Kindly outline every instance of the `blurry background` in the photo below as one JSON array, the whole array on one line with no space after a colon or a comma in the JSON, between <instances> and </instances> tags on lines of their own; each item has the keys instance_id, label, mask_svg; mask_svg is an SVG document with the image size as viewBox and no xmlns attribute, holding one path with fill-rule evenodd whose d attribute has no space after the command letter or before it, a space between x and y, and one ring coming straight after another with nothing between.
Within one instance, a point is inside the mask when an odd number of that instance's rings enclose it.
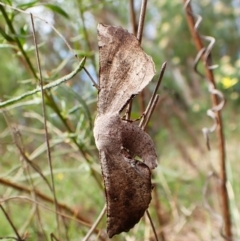
<instances>
[{"instance_id":1,"label":"blurry background","mask_svg":"<svg viewBox=\"0 0 240 241\"><path fill-rule=\"evenodd\" d=\"M93 123L96 115L97 92L86 73L82 71L72 79L46 92L45 103L54 178L56 199L62 205L60 211L73 218L59 218L58 223L54 210L54 196L48 185L51 181L44 131L41 93L38 93L1 109L0 122L0 201L9 218L0 209L0 238L17 237L8 219L10 219L20 235L28 240L51 240L51 232L61 240L81 240L86 234L105 204L105 198L98 155L92 134ZM211 127L212 121L205 113L211 106L211 99L206 81L194 72L194 61L197 51L187 25L183 1L148 0L142 44L145 52L153 58L158 74L163 62L167 61L167 68L159 91L160 100L146 130L154 140L159 157L159 166L153 173L153 198L149 209L160 240L221 240L222 223L217 180L210 172L219 170L219 158L216 133L210 135L211 152L207 150L206 143L202 133L202 128ZM91 0L55 1L13 1L7 0L2 2L42 18L34 18L44 84L47 84L70 73L77 65L79 61L74 56L87 57L85 66L95 81L98 81L98 70L97 23L120 26L134 32L131 19L130 2L126 0L116 1ZM226 100L226 104L222 112L226 147L229 200L232 219L232 229L235 237L240 238L239 189L239 140L240 66L240 5L238 1L221 1L192 1L193 11L203 17L198 33L216 38L212 54L213 64L220 66L214 70L217 88L222 91ZM31 20L28 14L0 5L0 98L2 102L25 93L37 87L39 75L32 32ZM153 233L148 219L144 218L129 232L116 236L111 240L153 240ZM144 94L134 99L132 118L139 118L150 98L158 76L156 75L151 84L144 90ZM107 240L105 235L106 221L105 216L97 228L102 232L94 232L90 240ZM142 1L134 1L134 10L137 22ZM53 30L52 25L67 41L73 50L70 50L59 34ZM199 70L204 70L200 64ZM211 211L206 208L209 204Z\"/></svg>"}]
</instances>

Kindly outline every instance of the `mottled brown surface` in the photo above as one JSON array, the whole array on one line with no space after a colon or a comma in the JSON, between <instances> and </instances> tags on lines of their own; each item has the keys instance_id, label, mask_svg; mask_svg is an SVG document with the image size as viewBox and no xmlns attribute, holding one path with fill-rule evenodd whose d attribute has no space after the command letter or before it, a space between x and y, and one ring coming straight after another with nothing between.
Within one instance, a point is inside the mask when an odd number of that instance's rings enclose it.
<instances>
[{"instance_id":1,"label":"mottled brown surface","mask_svg":"<svg viewBox=\"0 0 240 241\"><path fill-rule=\"evenodd\" d=\"M114 235L130 229L141 219L151 200L151 173L148 167L143 163L123 157L122 153L113 153L100 151L101 162L103 173L107 204L107 230L110 238Z\"/></svg>"},{"instance_id":2,"label":"mottled brown surface","mask_svg":"<svg viewBox=\"0 0 240 241\"><path fill-rule=\"evenodd\" d=\"M131 97L141 92L146 85L151 81L155 73L155 68L151 57L145 54L135 36L131 34L126 30L120 27L116 27L98 24L98 40L100 64L100 79L99 83L100 87L98 105L98 110L99 114L118 112L122 110Z\"/></svg>"},{"instance_id":3,"label":"mottled brown surface","mask_svg":"<svg viewBox=\"0 0 240 241\"><path fill-rule=\"evenodd\" d=\"M98 114L95 121L94 128L94 136L97 147L100 153L101 168L104 181L107 205L107 230L109 237L130 229L139 221L148 207L151 200L151 169L157 167L157 158L155 148L150 136L137 126L132 123L124 121L120 118L120 112L130 99L133 96L139 93L151 80L155 72L154 65L150 57L145 54L139 44L136 38L120 27L106 26L99 23L98 30L100 65L100 78L98 102ZM134 160L134 156L139 156L143 162Z\"/></svg>"}]
</instances>

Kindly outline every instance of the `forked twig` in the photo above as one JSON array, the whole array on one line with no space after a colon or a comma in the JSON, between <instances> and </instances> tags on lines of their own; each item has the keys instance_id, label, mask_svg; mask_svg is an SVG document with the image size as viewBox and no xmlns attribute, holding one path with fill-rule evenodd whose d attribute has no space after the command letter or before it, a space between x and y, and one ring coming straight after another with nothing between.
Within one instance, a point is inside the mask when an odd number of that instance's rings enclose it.
<instances>
[{"instance_id":1,"label":"forked twig","mask_svg":"<svg viewBox=\"0 0 240 241\"><path fill-rule=\"evenodd\" d=\"M45 138L47 149L48 164L50 169L51 183L52 187L52 191L54 199L54 204L56 212L56 219L57 223L58 233L60 236L60 228L59 219L57 214L58 210L57 199L55 189L55 184L54 180L52 163L50 147L49 139L48 134L48 130L46 118L47 118L46 115L45 100L43 86L43 81L41 67L38 49L34 22L32 14L30 14L31 18L32 27L33 31L33 36L35 47L37 62L39 74L40 78L39 79L41 91L42 103L42 107L44 122Z\"/></svg>"},{"instance_id":2,"label":"forked twig","mask_svg":"<svg viewBox=\"0 0 240 241\"><path fill-rule=\"evenodd\" d=\"M139 125L141 127L142 127L144 130L147 124L148 120L145 119L149 119L149 114L151 107L152 109L153 103L157 94L157 92L161 83L165 70L166 66L166 64L168 63L164 62L161 68L160 74L158 79L157 84L152 95L147 107L143 114L142 118Z\"/></svg>"}]
</instances>

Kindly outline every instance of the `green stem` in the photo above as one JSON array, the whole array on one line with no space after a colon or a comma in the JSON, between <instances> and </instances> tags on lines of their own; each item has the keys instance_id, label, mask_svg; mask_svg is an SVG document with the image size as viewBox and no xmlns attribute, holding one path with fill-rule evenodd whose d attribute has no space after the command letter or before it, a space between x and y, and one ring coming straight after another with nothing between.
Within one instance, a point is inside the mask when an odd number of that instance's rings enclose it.
<instances>
[{"instance_id":1,"label":"green stem","mask_svg":"<svg viewBox=\"0 0 240 241\"><path fill-rule=\"evenodd\" d=\"M80 71L81 71L84 66L86 57L84 57L79 64L76 69L69 74L55 81L43 86L43 90L46 90L57 86L64 82L65 82L71 79ZM0 102L0 109L4 107L6 107L15 103L26 98L27 97L35 94L41 91L41 90L40 86L35 89L27 92L17 97L15 97L9 100L2 102Z\"/></svg>"}]
</instances>

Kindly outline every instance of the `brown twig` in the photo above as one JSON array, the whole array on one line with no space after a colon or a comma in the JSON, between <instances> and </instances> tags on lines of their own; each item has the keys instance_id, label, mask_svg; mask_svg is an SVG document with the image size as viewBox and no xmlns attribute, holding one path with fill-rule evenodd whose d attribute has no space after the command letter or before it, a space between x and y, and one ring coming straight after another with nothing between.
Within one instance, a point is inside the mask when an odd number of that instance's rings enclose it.
<instances>
[{"instance_id":1,"label":"brown twig","mask_svg":"<svg viewBox=\"0 0 240 241\"><path fill-rule=\"evenodd\" d=\"M142 0L142 3L140 13L139 21L138 25L137 38L140 44L141 44L142 39L143 31L144 24L146 11L147 5L147 0Z\"/></svg>"},{"instance_id":2,"label":"brown twig","mask_svg":"<svg viewBox=\"0 0 240 241\"><path fill-rule=\"evenodd\" d=\"M82 241L88 241L88 239L89 239L91 235L94 231L103 217L103 216L106 212L107 208L106 204L101 211L101 212L96 220L89 231L88 232Z\"/></svg>"},{"instance_id":3,"label":"brown twig","mask_svg":"<svg viewBox=\"0 0 240 241\"><path fill-rule=\"evenodd\" d=\"M143 126L145 128L148 121L147 119L146 121L146 118L150 119L148 117L150 109L154 101L155 97L157 94L157 92L161 83L165 70L166 66L166 62L164 62L161 68L160 74L158 79L157 84L152 95L147 107L143 114L142 118L140 122L140 126Z\"/></svg>"},{"instance_id":4,"label":"brown twig","mask_svg":"<svg viewBox=\"0 0 240 241\"><path fill-rule=\"evenodd\" d=\"M157 241L159 241L158 238L156 231L156 230L153 223L149 212L147 210L147 216L150 222L152 229L154 233L155 239Z\"/></svg>"},{"instance_id":5,"label":"brown twig","mask_svg":"<svg viewBox=\"0 0 240 241\"><path fill-rule=\"evenodd\" d=\"M145 111L145 119L139 123L139 127L145 130L146 127L156 106L158 102L159 98L159 95L156 94L161 82L166 65L166 63L163 64L164 67L163 67L161 72L156 86L151 98L149 102L148 107ZM146 212L151 224L152 229L154 233L155 239L158 241L158 236L157 238L156 230L152 221L149 211L147 210ZM162 236L164 236L163 234L162 232ZM164 239L161 240L164 241ZM143 116L144 118L144 115Z\"/></svg>"},{"instance_id":6,"label":"brown twig","mask_svg":"<svg viewBox=\"0 0 240 241\"><path fill-rule=\"evenodd\" d=\"M134 0L129 0L130 6L130 16L132 29L132 33L136 36L137 35L137 31L136 16L134 6Z\"/></svg>"},{"instance_id":7,"label":"brown twig","mask_svg":"<svg viewBox=\"0 0 240 241\"><path fill-rule=\"evenodd\" d=\"M222 207L222 213L225 225L225 234L228 239L232 240L231 221L228 196L226 185L227 181L226 166L225 160L226 156L223 129L222 119L220 111L216 111L215 114L217 121L217 126L216 130L218 139L219 161L220 165L220 170L219 177L221 181L220 186L220 192ZM189 0L183 0L185 6L188 25L193 39L195 43L197 50L200 51L205 48L204 47L203 43L198 33L195 28L195 20L192 13L192 9ZM205 65L205 70L206 76L208 80L212 85L215 90L216 86L213 72L211 68L208 67L212 65L210 55L205 59L203 55L202 59ZM216 94L212 94L211 96L213 109L219 104L219 100Z\"/></svg>"}]
</instances>

